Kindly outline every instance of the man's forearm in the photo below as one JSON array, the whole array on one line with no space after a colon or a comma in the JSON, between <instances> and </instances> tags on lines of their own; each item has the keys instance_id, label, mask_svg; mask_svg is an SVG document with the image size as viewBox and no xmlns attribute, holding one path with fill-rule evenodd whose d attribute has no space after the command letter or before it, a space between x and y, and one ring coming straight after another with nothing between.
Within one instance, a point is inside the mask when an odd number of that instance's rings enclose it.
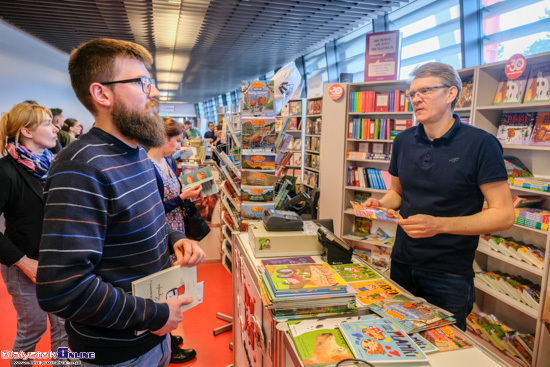
<instances>
[{"instance_id":1,"label":"man's forearm","mask_svg":"<svg viewBox=\"0 0 550 367\"><path fill-rule=\"evenodd\" d=\"M494 208L490 208L470 216L458 217L439 217L438 219L441 223L441 233L446 233L460 235L477 235L486 234L510 228L514 222L514 215L513 211Z\"/></svg>"},{"instance_id":2,"label":"man's forearm","mask_svg":"<svg viewBox=\"0 0 550 367\"><path fill-rule=\"evenodd\" d=\"M400 208L401 204L402 197L401 196L397 191L390 189L379 201L381 206L387 208L396 210Z\"/></svg>"}]
</instances>

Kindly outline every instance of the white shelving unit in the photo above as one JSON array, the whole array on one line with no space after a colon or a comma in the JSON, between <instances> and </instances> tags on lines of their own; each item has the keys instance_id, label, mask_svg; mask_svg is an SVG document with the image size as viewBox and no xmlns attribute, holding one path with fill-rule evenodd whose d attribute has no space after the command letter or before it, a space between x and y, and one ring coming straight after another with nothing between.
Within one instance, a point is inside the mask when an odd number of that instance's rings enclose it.
<instances>
[{"instance_id":1,"label":"white shelving unit","mask_svg":"<svg viewBox=\"0 0 550 367\"><path fill-rule=\"evenodd\" d=\"M326 122L323 127L322 142L324 149L321 157L325 168L329 166L334 174L322 176L320 182L321 192L330 192L329 197L321 195L320 218L333 218L335 231L349 243L357 241L346 235L353 230L355 216L348 202L353 199L354 192L369 192L376 198L382 197L386 191L347 185L347 166L359 166L388 169L388 163L364 159L346 159L346 152L355 150L356 145L366 140L348 138L348 122L356 118L414 118L411 112L384 112L354 113L348 112L349 97L351 92L374 90L381 93L397 89L403 90L408 89L408 83L404 81L388 81L390 82L341 84L344 88L344 97L336 101L330 99L328 93L331 84L324 84L323 115ZM515 275L519 275L541 286L541 303L538 309L532 308L490 288L476 282L476 301L474 310L496 315L503 323L523 333L535 333L534 367L548 366L550 359L550 326L543 321L543 314L545 299L550 296L549 260L547 255L543 269L539 269L534 266L481 246L476 253L476 263L485 271L500 271ZM460 70L459 74L463 80L470 76L473 80L472 103L470 107L458 108L454 111L461 117L469 117L471 124L496 135L500 118L501 112L550 112L550 103L536 103L493 106L493 99L506 62L491 64ZM536 177L550 179L550 147L518 145L503 145L504 155L512 155L518 157L533 173ZM518 225L514 225L511 229L493 234L513 238L538 247L550 254L550 233ZM547 197L543 207L550 210L550 193L512 187L512 195L542 195ZM550 52L526 58L528 66L543 62L550 62ZM514 360L510 360L512 365L520 365Z\"/></svg>"}]
</instances>

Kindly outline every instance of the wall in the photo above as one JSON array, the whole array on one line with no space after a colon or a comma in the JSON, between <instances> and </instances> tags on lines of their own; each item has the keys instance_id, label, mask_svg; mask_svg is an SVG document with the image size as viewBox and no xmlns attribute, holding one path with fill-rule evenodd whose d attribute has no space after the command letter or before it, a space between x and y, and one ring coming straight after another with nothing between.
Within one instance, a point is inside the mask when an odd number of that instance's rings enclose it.
<instances>
[{"instance_id":1,"label":"wall","mask_svg":"<svg viewBox=\"0 0 550 367\"><path fill-rule=\"evenodd\" d=\"M71 117L75 118L83 124L86 132L92 125L94 120L92 115L83 107L74 94L71 86L67 68L69 55L64 53L41 41L24 33L0 20L0 112L7 112L15 104L28 99L35 100L41 105L49 108L58 107L62 109L66 118Z\"/></svg>"}]
</instances>

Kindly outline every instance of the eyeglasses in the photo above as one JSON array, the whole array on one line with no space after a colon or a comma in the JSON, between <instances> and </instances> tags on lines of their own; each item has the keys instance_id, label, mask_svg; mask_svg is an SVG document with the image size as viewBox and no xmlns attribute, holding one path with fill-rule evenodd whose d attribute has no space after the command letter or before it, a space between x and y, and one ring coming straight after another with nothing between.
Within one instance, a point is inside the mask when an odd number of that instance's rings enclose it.
<instances>
[{"instance_id":1,"label":"eyeglasses","mask_svg":"<svg viewBox=\"0 0 550 367\"><path fill-rule=\"evenodd\" d=\"M136 82L140 83L142 87L142 91L146 94L150 94L152 86L155 86L155 80L148 77L139 77L141 78L136 78L124 80L105 82L104 82L100 84L106 85L120 83L131 83Z\"/></svg>"},{"instance_id":2,"label":"eyeglasses","mask_svg":"<svg viewBox=\"0 0 550 367\"><path fill-rule=\"evenodd\" d=\"M452 87L448 85L442 85L440 86L422 88L416 91L409 92L405 97L406 97L407 101L412 102L412 101L417 94L420 98L421 98L427 94L434 89L447 88Z\"/></svg>"}]
</instances>

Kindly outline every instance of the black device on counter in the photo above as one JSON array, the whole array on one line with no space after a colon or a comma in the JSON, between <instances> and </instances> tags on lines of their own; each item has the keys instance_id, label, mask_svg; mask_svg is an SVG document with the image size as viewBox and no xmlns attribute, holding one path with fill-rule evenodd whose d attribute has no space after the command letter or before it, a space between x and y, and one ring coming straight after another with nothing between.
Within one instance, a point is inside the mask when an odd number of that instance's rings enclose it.
<instances>
[{"instance_id":1,"label":"black device on counter","mask_svg":"<svg viewBox=\"0 0 550 367\"><path fill-rule=\"evenodd\" d=\"M267 231L303 231L303 220L296 212L279 210L268 209L263 212L262 219L265 227Z\"/></svg>"},{"instance_id":2,"label":"black device on counter","mask_svg":"<svg viewBox=\"0 0 550 367\"><path fill-rule=\"evenodd\" d=\"M325 227L319 224L318 229L318 237L320 242L322 246L326 248L325 259L326 262L331 265L336 264L347 264L351 263L351 258L353 253L353 249L342 240L334 235L334 233L329 230Z\"/></svg>"}]
</instances>

